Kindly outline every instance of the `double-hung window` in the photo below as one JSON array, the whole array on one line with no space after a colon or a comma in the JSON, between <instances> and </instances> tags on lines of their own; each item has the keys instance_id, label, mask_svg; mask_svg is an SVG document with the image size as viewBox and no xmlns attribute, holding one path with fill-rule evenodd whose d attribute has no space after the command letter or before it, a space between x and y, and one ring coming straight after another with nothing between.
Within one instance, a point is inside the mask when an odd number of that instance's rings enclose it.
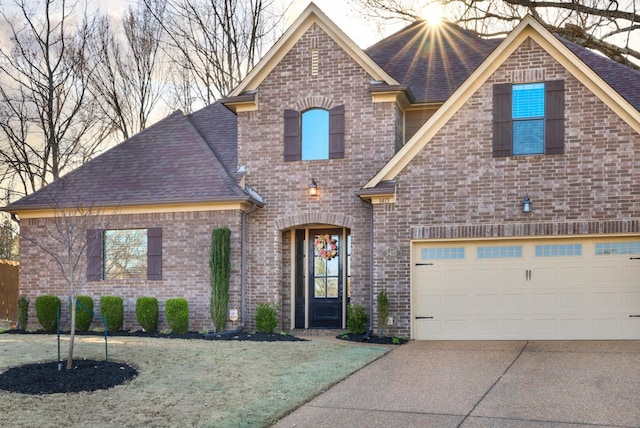
<instances>
[{"instance_id":1,"label":"double-hung window","mask_svg":"<svg viewBox=\"0 0 640 428\"><path fill-rule=\"evenodd\" d=\"M500 84L494 85L493 101L493 157L528 155L551 154L562 154L564 150L564 80L518 84Z\"/></svg>"}]
</instances>

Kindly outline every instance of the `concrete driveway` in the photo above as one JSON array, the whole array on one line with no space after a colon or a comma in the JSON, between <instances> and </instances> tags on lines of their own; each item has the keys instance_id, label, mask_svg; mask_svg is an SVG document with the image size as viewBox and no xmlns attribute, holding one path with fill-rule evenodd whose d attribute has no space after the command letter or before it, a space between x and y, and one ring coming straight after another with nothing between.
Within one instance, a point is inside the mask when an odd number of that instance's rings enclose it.
<instances>
[{"instance_id":1,"label":"concrete driveway","mask_svg":"<svg viewBox=\"0 0 640 428\"><path fill-rule=\"evenodd\" d=\"M603 427L640 427L640 341L583 341L444 342L414 341L399 347L314 399L279 422L276 427L564 427L592 426Z\"/></svg>"}]
</instances>

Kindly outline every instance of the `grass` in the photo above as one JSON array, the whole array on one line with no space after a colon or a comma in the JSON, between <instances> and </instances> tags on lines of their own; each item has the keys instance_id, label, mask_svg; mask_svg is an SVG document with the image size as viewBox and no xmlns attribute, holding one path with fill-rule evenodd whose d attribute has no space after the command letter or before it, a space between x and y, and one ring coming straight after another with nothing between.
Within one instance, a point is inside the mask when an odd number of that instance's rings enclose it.
<instances>
[{"instance_id":1,"label":"grass","mask_svg":"<svg viewBox=\"0 0 640 428\"><path fill-rule=\"evenodd\" d=\"M300 342L244 342L114 337L109 340L109 359L128 362L139 370L141 374L130 383L107 390L85 393L30 396L0 391L0 400L3 410L0 414L0 426L24 427L71 426L176 426L259 427L269 425L340 380L387 352L385 348L318 341ZM0 370L26 363L57 359L57 344L55 336L13 335L0 335ZM104 339L96 337L76 338L75 358L104 359ZM63 359L67 342L62 344Z\"/></svg>"}]
</instances>

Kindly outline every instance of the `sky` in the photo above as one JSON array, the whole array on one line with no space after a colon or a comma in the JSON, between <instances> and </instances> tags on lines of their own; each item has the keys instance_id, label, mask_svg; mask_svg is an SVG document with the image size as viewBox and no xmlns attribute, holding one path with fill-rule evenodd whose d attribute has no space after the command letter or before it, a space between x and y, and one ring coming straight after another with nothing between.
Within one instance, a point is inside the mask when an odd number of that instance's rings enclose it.
<instances>
[{"instance_id":1,"label":"sky","mask_svg":"<svg viewBox=\"0 0 640 428\"><path fill-rule=\"evenodd\" d=\"M402 27L397 23L391 24L382 31L377 26L367 19L344 0L313 0L313 2L353 40L361 47L365 48L380 40L385 36ZM91 0L95 3L104 11L117 17L130 6L135 6L139 0ZM285 16L285 30L300 15L312 0L279 0L286 4L290 4L289 8Z\"/></svg>"}]
</instances>

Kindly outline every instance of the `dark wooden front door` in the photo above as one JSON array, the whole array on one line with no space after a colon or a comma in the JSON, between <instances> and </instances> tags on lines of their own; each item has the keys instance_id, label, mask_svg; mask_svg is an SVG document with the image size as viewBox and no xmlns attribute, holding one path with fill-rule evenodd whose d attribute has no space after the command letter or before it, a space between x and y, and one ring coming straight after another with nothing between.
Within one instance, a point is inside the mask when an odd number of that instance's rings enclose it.
<instances>
[{"instance_id":1,"label":"dark wooden front door","mask_svg":"<svg viewBox=\"0 0 640 428\"><path fill-rule=\"evenodd\" d=\"M309 235L310 239L309 258L309 328L342 328L342 307L343 295L341 254L343 253L341 239L341 229L329 229L325 230L311 230Z\"/></svg>"}]
</instances>

